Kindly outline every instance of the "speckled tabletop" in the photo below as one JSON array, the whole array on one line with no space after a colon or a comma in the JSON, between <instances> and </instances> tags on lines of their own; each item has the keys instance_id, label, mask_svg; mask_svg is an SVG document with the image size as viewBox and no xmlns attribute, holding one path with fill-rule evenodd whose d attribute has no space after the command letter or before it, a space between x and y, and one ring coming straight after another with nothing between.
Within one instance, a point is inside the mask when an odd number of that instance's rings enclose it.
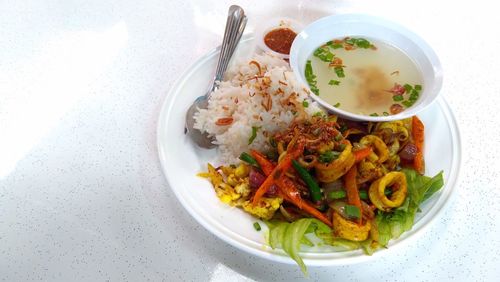
<instances>
[{"instance_id":1,"label":"speckled tabletop","mask_svg":"<svg viewBox=\"0 0 500 282\"><path fill-rule=\"evenodd\" d=\"M445 210L417 240L376 260L354 265L310 268L310 280L337 281L500 281L500 230L499 143L498 125L500 105L500 39L497 35L500 19L496 9L485 1L277 1L163 1L156 0L146 1L13 1L0 1L0 209L0 278L6 281L44 280L49 281L233 281L300 280L304 278L297 266L275 263L244 253L222 241L204 229L185 211L167 185L160 166L156 144L156 127L161 104L173 83L188 66L220 43L227 9L230 4L236 3L245 8L249 17L248 32L260 20L271 15L291 16L306 22L328 14L353 11L375 14L400 22L421 35L433 46L440 57L445 71L445 80L442 93L450 105L459 123L463 146L462 167L454 195Z\"/></svg>"}]
</instances>

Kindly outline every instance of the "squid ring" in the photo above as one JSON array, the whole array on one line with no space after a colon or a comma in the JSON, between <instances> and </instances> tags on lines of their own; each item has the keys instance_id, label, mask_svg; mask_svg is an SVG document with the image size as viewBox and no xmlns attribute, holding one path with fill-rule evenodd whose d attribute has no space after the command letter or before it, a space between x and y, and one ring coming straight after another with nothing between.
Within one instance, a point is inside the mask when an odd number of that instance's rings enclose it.
<instances>
[{"instance_id":1,"label":"squid ring","mask_svg":"<svg viewBox=\"0 0 500 282\"><path fill-rule=\"evenodd\" d=\"M334 211L333 214L333 219L332 221L333 225L334 235L348 240L355 241L363 241L368 238L371 227L370 221L366 220L363 224L359 225L352 221L348 220L341 216L338 212Z\"/></svg>"},{"instance_id":2,"label":"squid ring","mask_svg":"<svg viewBox=\"0 0 500 282\"><path fill-rule=\"evenodd\" d=\"M405 174L401 172L390 172L381 178L372 183L369 189L369 197L371 201L378 209L383 211L387 211L392 208L398 207L402 205L406 198L407 192L407 183ZM385 194L385 189L392 186L392 194L389 199Z\"/></svg>"},{"instance_id":3,"label":"squid ring","mask_svg":"<svg viewBox=\"0 0 500 282\"><path fill-rule=\"evenodd\" d=\"M395 121L391 122L384 122L380 124L377 128L377 131L380 130L387 128L392 130L393 134L397 135L398 140L402 142L406 142L409 138L409 134L408 130L405 126L403 121Z\"/></svg>"},{"instance_id":4,"label":"squid ring","mask_svg":"<svg viewBox=\"0 0 500 282\"><path fill-rule=\"evenodd\" d=\"M360 144L367 145L373 145L375 151L372 156L371 154L368 158L372 161L376 162L381 163L385 162L388 159L389 155L389 151L386 144L384 143L382 139L374 135L367 135L360 139Z\"/></svg>"},{"instance_id":5,"label":"squid ring","mask_svg":"<svg viewBox=\"0 0 500 282\"><path fill-rule=\"evenodd\" d=\"M337 159L329 163L316 162L314 166L316 172L316 176L319 181L327 183L332 182L338 179L343 175L351 168L355 161L354 153L353 155L352 150L352 144L347 140L341 143L346 145L345 148Z\"/></svg>"},{"instance_id":6,"label":"squid ring","mask_svg":"<svg viewBox=\"0 0 500 282\"><path fill-rule=\"evenodd\" d=\"M314 166L317 162L317 157L314 155L306 155L304 156L299 158L298 161L303 167L308 169Z\"/></svg>"}]
</instances>

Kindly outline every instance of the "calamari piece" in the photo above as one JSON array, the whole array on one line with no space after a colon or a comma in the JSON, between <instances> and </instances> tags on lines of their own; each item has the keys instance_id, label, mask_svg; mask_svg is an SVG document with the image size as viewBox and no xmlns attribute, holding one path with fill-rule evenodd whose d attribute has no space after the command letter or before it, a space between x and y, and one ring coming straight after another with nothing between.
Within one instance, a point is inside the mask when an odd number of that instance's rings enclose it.
<instances>
[{"instance_id":1,"label":"calamari piece","mask_svg":"<svg viewBox=\"0 0 500 282\"><path fill-rule=\"evenodd\" d=\"M396 154L397 155L391 155L388 160L384 163L383 167L385 167L387 171L392 171L396 170L397 166L399 165L401 161L400 156ZM386 173L385 171L384 175Z\"/></svg>"},{"instance_id":2,"label":"calamari piece","mask_svg":"<svg viewBox=\"0 0 500 282\"><path fill-rule=\"evenodd\" d=\"M351 168L355 161L354 153L353 155L352 150L352 144L346 140L341 143L345 144L345 148L337 159L329 163L316 162L315 167L316 176L319 181L327 183L332 182L338 179L346 173Z\"/></svg>"},{"instance_id":3,"label":"calamari piece","mask_svg":"<svg viewBox=\"0 0 500 282\"><path fill-rule=\"evenodd\" d=\"M385 174L384 171L383 167L380 165L366 160L362 160L358 165L358 173L359 177L358 179L358 183L363 183L369 181L380 178L381 177Z\"/></svg>"},{"instance_id":4,"label":"calamari piece","mask_svg":"<svg viewBox=\"0 0 500 282\"><path fill-rule=\"evenodd\" d=\"M397 139L395 139L392 143L388 145L389 155L392 156L397 155L400 150L401 146L400 145L400 141Z\"/></svg>"},{"instance_id":5,"label":"calamari piece","mask_svg":"<svg viewBox=\"0 0 500 282\"><path fill-rule=\"evenodd\" d=\"M371 201L379 210L386 211L398 207L402 205L406 198L407 192L407 183L405 173L393 171L386 174L386 175L372 183L369 189L369 197ZM391 188L392 192L389 199L385 194L385 189L388 189Z\"/></svg>"},{"instance_id":6,"label":"calamari piece","mask_svg":"<svg viewBox=\"0 0 500 282\"><path fill-rule=\"evenodd\" d=\"M374 135L367 135L362 138L361 139L359 143L366 146L373 146L373 150L374 152L369 155L368 159L373 162L382 163L386 161L388 159L389 155L389 151L386 144L385 144L383 140L378 137Z\"/></svg>"},{"instance_id":7,"label":"calamari piece","mask_svg":"<svg viewBox=\"0 0 500 282\"><path fill-rule=\"evenodd\" d=\"M379 123L375 129L375 133L381 131L385 129L390 129L400 142L406 142L409 138L409 125L412 123L405 120L397 120L399 121L395 121L385 122Z\"/></svg>"},{"instance_id":8,"label":"calamari piece","mask_svg":"<svg viewBox=\"0 0 500 282\"><path fill-rule=\"evenodd\" d=\"M371 227L370 221L364 221L363 224L359 225L356 223L342 217L338 212L334 211L333 214L333 225L334 235L348 240L355 241L363 241L367 239L369 235Z\"/></svg>"}]
</instances>

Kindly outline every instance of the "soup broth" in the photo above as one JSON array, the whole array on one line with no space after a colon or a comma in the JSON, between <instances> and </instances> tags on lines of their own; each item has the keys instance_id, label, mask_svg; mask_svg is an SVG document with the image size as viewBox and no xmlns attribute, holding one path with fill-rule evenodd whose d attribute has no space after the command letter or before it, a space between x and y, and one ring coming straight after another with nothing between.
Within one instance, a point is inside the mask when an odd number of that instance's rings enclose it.
<instances>
[{"instance_id":1,"label":"soup broth","mask_svg":"<svg viewBox=\"0 0 500 282\"><path fill-rule=\"evenodd\" d=\"M343 39L332 40L321 46L310 56L306 66L306 78L312 91L322 99L335 107L357 114L377 116L383 115L396 114L413 105L417 99L422 89L422 75L413 61L401 50L379 40L347 37Z\"/></svg>"}]
</instances>

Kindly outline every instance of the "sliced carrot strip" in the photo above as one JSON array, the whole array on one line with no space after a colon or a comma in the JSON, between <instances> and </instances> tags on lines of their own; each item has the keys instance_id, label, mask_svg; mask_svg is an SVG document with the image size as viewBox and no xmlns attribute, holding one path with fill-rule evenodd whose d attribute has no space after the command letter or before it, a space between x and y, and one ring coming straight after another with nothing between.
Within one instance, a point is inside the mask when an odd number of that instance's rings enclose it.
<instances>
[{"instance_id":1,"label":"sliced carrot strip","mask_svg":"<svg viewBox=\"0 0 500 282\"><path fill-rule=\"evenodd\" d=\"M358 162L369 156L373 151L371 147L366 147L356 151L353 151L353 153L355 157L355 162Z\"/></svg>"},{"instance_id":2,"label":"sliced carrot strip","mask_svg":"<svg viewBox=\"0 0 500 282\"><path fill-rule=\"evenodd\" d=\"M304 148L304 144L302 142L298 142L289 150L285 156L277 165L272 172L261 185L256 192L252 201L253 205L255 205L276 181L278 179L286 173L292 164L292 160L298 157L302 152Z\"/></svg>"},{"instance_id":3,"label":"sliced carrot strip","mask_svg":"<svg viewBox=\"0 0 500 282\"><path fill-rule=\"evenodd\" d=\"M344 183L346 190L348 204L353 205L357 207L362 211L362 209L361 202L357 185L356 181L357 169L356 165L353 165L349 171L348 171L344 177ZM361 216L358 220L358 224L362 224L362 218Z\"/></svg>"},{"instance_id":4,"label":"sliced carrot strip","mask_svg":"<svg viewBox=\"0 0 500 282\"><path fill-rule=\"evenodd\" d=\"M300 209L323 222L331 227L332 223L325 215L318 210L310 203L306 201L301 198L300 193L296 187L294 182L286 176L281 177L276 183L281 193L280 194L284 196L284 199L290 202L295 205Z\"/></svg>"},{"instance_id":5,"label":"sliced carrot strip","mask_svg":"<svg viewBox=\"0 0 500 282\"><path fill-rule=\"evenodd\" d=\"M270 175L274 169L275 167L275 165L270 161L261 153L255 150L250 150L250 154L252 155L259 165L266 176Z\"/></svg>"},{"instance_id":6,"label":"sliced carrot strip","mask_svg":"<svg viewBox=\"0 0 500 282\"><path fill-rule=\"evenodd\" d=\"M413 166L416 171L423 175L425 171L424 152L424 125L420 119L416 116L412 116L412 137L417 148L417 153L414 159Z\"/></svg>"}]
</instances>

